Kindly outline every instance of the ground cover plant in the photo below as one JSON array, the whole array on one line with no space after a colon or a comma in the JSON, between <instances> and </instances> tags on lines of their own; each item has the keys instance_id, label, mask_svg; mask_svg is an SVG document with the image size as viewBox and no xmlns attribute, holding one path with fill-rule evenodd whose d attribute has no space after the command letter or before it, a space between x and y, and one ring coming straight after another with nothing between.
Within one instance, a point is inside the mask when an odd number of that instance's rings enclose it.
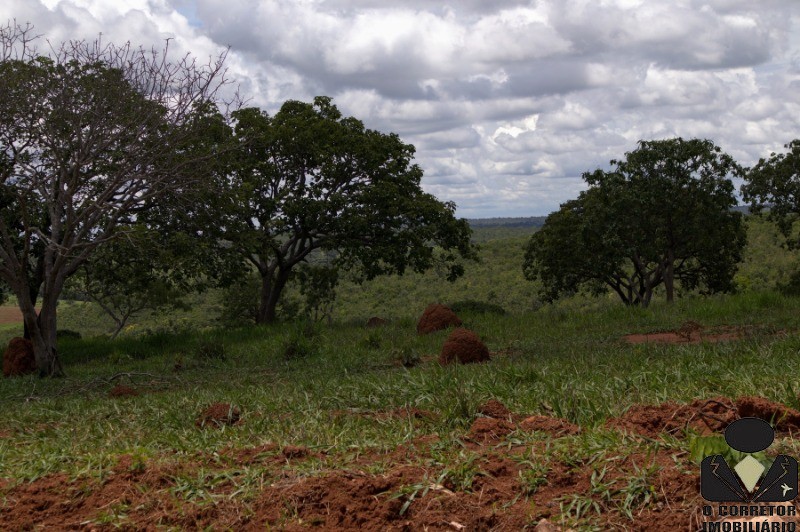
<instances>
[{"instance_id":1,"label":"ground cover plant","mask_svg":"<svg viewBox=\"0 0 800 532\"><path fill-rule=\"evenodd\" d=\"M758 397L773 402L773 414L799 407L800 382L785 370L799 362L795 299L773 292L763 291L703 299L684 299L671 306L656 302L648 309L627 308L610 300L579 313L548 306L535 312L506 314L464 311L461 318L486 343L493 357L487 364L440 366L436 360L449 330L417 336L415 319L422 307L375 329L360 323L298 323L107 338L62 339L59 346L70 377L63 379L14 378L3 381L0 398L5 415L0 422L0 522L5 529L30 524L42 527L296 529L318 526L327 529L533 529L543 518L560 527L579 529L658 529L657 525L700 527L697 454L719 442L710 416L735 415ZM670 344L625 342L625 334L677 330L689 320L711 329L722 326L740 328L742 335L734 341ZM798 453L790 424L781 430L773 452ZM227 405L220 422L208 422L204 415L215 405Z\"/></svg>"}]
</instances>

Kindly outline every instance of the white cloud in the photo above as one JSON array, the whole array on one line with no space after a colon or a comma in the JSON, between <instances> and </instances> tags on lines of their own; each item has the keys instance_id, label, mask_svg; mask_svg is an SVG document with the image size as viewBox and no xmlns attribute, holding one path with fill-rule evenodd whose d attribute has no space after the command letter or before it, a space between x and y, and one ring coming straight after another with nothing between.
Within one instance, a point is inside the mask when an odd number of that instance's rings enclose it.
<instances>
[{"instance_id":1,"label":"white cloud","mask_svg":"<svg viewBox=\"0 0 800 532\"><path fill-rule=\"evenodd\" d=\"M344 112L362 119L368 127L395 132L418 147L417 160L427 173L422 185L442 199L456 201L463 216L544 215L584 187L579 176L635 148L636 140L680 135L709 137L747 166L800 135L800 4L794 0L498 0L492 3L479 0L234 0L223 3L210 0L7 0L0 5L0 18L32 23L54 42L75 38L97 38L159 46L170 37L174 53L191 52L203 60L231 45L227 65L251 103L273 112L287 99L308 100L318 94L330 95Z\"/></svg>"}]
</instances>

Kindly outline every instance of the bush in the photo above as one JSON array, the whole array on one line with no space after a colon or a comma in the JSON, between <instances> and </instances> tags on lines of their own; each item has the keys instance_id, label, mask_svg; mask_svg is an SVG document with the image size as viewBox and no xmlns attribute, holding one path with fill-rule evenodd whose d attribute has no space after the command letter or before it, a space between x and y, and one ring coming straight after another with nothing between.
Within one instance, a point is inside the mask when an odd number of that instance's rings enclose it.
<instances>
[{"instance_id":1,"label":"bush","mask_svg":"<svg viewBox=\"0 0 800 532\"><path fill-rule=\"evenodd\" d=\"M56 331L56 339L64 339L79 340L83 337L79 332L67 329L61 329Z\"/></svg>"},{"instance_id":2,"label":"bush","mask_svg":"<svg viewBox=\"0 0 800 532\"><path fill-rule=\"evenodd\" d=\"M777 285L777 291L782 294L786 296L793 297L800 297L800 270L797 270L790 275L789 279L785 283L781 283Z\"/></svg>"}]
</instances>

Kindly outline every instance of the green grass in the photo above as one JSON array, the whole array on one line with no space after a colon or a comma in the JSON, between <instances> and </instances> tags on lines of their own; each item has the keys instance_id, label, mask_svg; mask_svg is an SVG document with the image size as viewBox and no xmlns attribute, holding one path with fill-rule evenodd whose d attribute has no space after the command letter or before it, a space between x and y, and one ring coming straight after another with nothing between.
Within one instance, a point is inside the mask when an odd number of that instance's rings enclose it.
<instances>
[{"instance_id":1,"label":"green grass","mask_svg":"<svg viewBox=\"0 0 800 532\"><path fill-rule=\"evenodd\" d=\"M440 438L420 459L430 474L425 482L407 486L395 495L410 505L434 484L468 492L483 473L481 460L460 444L482 403L495 397L516 413L557 415L583 427L584 433L552 441L544 434L514 432L498 445L520 442L547 452L521 458L520 497L530 497L542 487L556 461L594 469L590 496L565 497L558 502L564 522L587 527L598 512L613 510L629 517L652 500L651 471L645 463L623 484L605 478L602 465L637 452L646 455L656 445L672 445L689 455L688 441L644 442L604 430L604 420L621 414L634 403L684 402L714 396L757 395L800 408L800 377L785 369L800 364L800 301L769 289L788 275L796 255L776 247L779 242L756 224L761 236L745 258L739 295L706 297L687 293L672 306L658 300L649 309L627 308L612 297L592 298L581 296L543 306L536 297L536 285L523 280L520 267L525 236L484 242L481 261L454 285L442 281L435 272L341 287L332 325L297 323L219 328L215 319L220 308L213 292L195 298L192 312L144 315L114 342L103 336L112 326L92 305L64 301L59 308L60 328L79 330L85 338L60 340L59 350L69 377L45 381L34 377L5 379L0 386L0 477L19 482L61 472L72 478L105 478L123 454L133 457L132 465L192 462L193 470L176 469L169 488L176 499L210 505L220 496L219 485L231 485L236 497L251 498L275 479L273 470L231 462L224 451L266 445L304 445L325 455L284 466L303 477L345 467L366 453L387 453L426 434ZM435 362L447 332L416 336L415 319L430 301L451 302L472 300L501 305L508 314L464 312L464 325L476 331L497 355L489 364L442 368ZM755 326L746 339L729 343L670 346L624 344L622 335L674 329L690 319L708 326ZM193 423L204 405L227 401L242 409L242 423L219 430L199 430ZM411 406L434 414L428 419L373 414ZM117 384L131 385L143 395L110 400L107 393ZM126 507L109 507L102 518L106 524L124 525ZM373 314L393 319L388 327L367 330L362 323ZM376 475L391 466L377 456L365 468ZM19 333L19 325L0 326L0 338ZM402 362L421 362L407 369Z\"/></svg>"},{"instance_id":2,"label":"green grass","mask_svg":"<svg viewBox=\"0 0 800 532\"><path fill-rule=\"evenodd\" d=\"M118 454L135 452L156 458L166 453L209 453L227 446L254 446L268 442L306 446L335 454L369 450L388 450L419 435L420 427L408 419L384 419L350 414L412 406L433 412L437 418L423 422L422 431L450 438L464 434L482 402L495 397L518 413L547 413L563 417L586 428L599 427L607 417L620 415L631 403L684 402L713 395L761 395L797 408L800 380L784 370L800 362L800 338L795 334L777 338L769 333L778 329L797 330L796 301L769 292L711 299L695 299L670 307L659 304L646 310L609 305L604 309L575 313L548 308L535 313L501 316L490 315L464 316L466 323L483 337L492 351L505 353L486 365L441 368L429 359L437 356L446 332L420 337L414 334L412 320L401 320L384 329L368 330L358 325L317 326L309 339L305 328L284 325L124 338L114 341L101 338L63 341L60 348L69 377L61 380L42 380L32 377L5 380L0 395L0 430L13 435L0 441L0 477L27 479L62 470L74 476L110 468ZM690 318L705 324L760 324L762 333L738 342L679 346L625 345L619 339L625 333L670 329ZM202 406L215 402L230 402L242 408L243 424L220 431L199 431L193 423ZM113 384L127 383L147 393L139 397L110 400L107 395ZM414 352L427 362L407 370L398 363L399 352ZM301 336L309 345L303 357L287 357L286 346ZM209 344L217 355L208 357Z\"/></svg>"}]
</instances>

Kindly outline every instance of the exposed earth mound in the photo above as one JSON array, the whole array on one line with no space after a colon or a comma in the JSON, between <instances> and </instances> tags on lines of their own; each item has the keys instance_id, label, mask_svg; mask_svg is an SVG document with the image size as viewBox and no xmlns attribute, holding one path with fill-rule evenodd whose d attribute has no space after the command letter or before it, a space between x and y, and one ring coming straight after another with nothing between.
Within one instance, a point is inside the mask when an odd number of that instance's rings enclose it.
<instances>
[{"instance_id":1,"label":"exposed earth mound","mask_svg":"<svg viewBox=\"0 0 800 532\"><path fill-rule=\"evenodd\" d=\"M367 320L366 327L369 328L375 328L382 327L388 325L389 321L386 319L378 317L372 317Z\"/></svg>"},{"instance_id":2,"label":"exposed earth mound","mask_svg":"<svg viewBox=\"0 0 800 532\"><path fill-rule=\"evenodd\" d=\"M511 411L501 402L495 399L491 399L484 404L480 406L478 412L484 416L492 418L503 419L507 419L511 418Z\"/></svg>"},{"instance_id":3,"label":"exposed earth mound","mask_svg":"<svg viewBox=\"0 0 800 532\"><path fill-rule=\"evenodd\" d=\"M533 431L545 432L558 437L579 434L581 431L580 427L565 420L541 415L534 415L526 418L519 423L519 428L527 432L535 432Z\"/></svg>"},{"instance_id":4,"label":"exposed earth mound","mask_svg":"<svg viewBox=\"0 0 800 532\"><path fill-rule=\"evenodd\" d=\"M201 428L209 426L212 427L221 427L225 425L234 425L239 421L241 414L240 410L236 407L227 403L215 403L203 410L198 417L196 421L196 425Z\"/></svg>"},{"instance_id":5,"label":"exposed earth mound","mask_svg":"<svg viewBox=\"0 0 800 532\"><path fill-rule=\"evenodd\" d=\"M458 317L449 307L439 304L430 304L424 311L417 324L417 334L428 334L437 331L446 329L450 327L458 327L462 325L462 321Z\"/></svg>"},{"instance_id":6,"label":"exposed earth mound","mask_svg":"<svg viewBox=\"0 0 800 532\"><path fill-rule=\"evenodd\" d=\"M132 397L140 395L138 391L130 386L122 385L117 385L109 391L109 397L114 398L128 397Z\"/></svg>"},{"instance_id":7,"label":"exposed earth mound","mask_svg":"<svg viewBox=\"0 0 800 532\"><path fill-rule=\"evenodd\" d=\"M721 433L732 421L744 417L756 417L767 420L780 432L797 431L800 427L800 412L780 404L758 397L744 396L734 401L723 396L710 399L698 399L687 405L679 405L673 402L669 402L658 405L634 405L621 417L608 420L607 426L632 432L655 439L664 432L678 436L686 430L691 429L701 434Z\"/></svg>"},{"instance_id":8,"label":"exposed earth mound","mask_svg":"<svg viewBox=\"0 0 800 532\"><path fill-rule=\"evenodd\" d=\"M3 355L3 373L5 377L16 376L20 376L34 373L37 371L32 341L19 337L14 337L9 343Z\"/></svg>"},{"instance_id":9,"label":"exposed earth mound","mask_svg":"<svg viewBox=\"0 0 800 532\"><path fill-rule=\"evenodd\" d=\"M491 399L477 409L480 416L473 422L467 436L470 440L481 443L491 440L501 439L517 429L527 432L545 432L554 437L562 437L580 433L581 428L563 419L540 415L526 416L515 413L510 410L501 402L495 399Z\"/></svg>"},{"instance_id":10,"label":"exposed earth mound","mask_svg":"<svg viewBox=\"0 0 800 532\"><path fill-rule=\"evenodd\" d=\"M484 362L490 360L490 353L486 346L474 332L463 328L458 328L451 333L446 340L443 346L439 361L441 365L445 365L456 362L463 364L471 363Z\"/></svg>"},{"instance_id":11,"label":"exposed earth mound","mask_svg":"<svg viewBox=\"0 0 800 532\"><path fill-rule=\"evenodd\" d=\"M507 420L490 417L478 417L472 424L468 434L468 438L474 441L481 442L485 442L489 440L495 440L503 438L515 430L514 424Z\"/></svg>"}]
</instances>

